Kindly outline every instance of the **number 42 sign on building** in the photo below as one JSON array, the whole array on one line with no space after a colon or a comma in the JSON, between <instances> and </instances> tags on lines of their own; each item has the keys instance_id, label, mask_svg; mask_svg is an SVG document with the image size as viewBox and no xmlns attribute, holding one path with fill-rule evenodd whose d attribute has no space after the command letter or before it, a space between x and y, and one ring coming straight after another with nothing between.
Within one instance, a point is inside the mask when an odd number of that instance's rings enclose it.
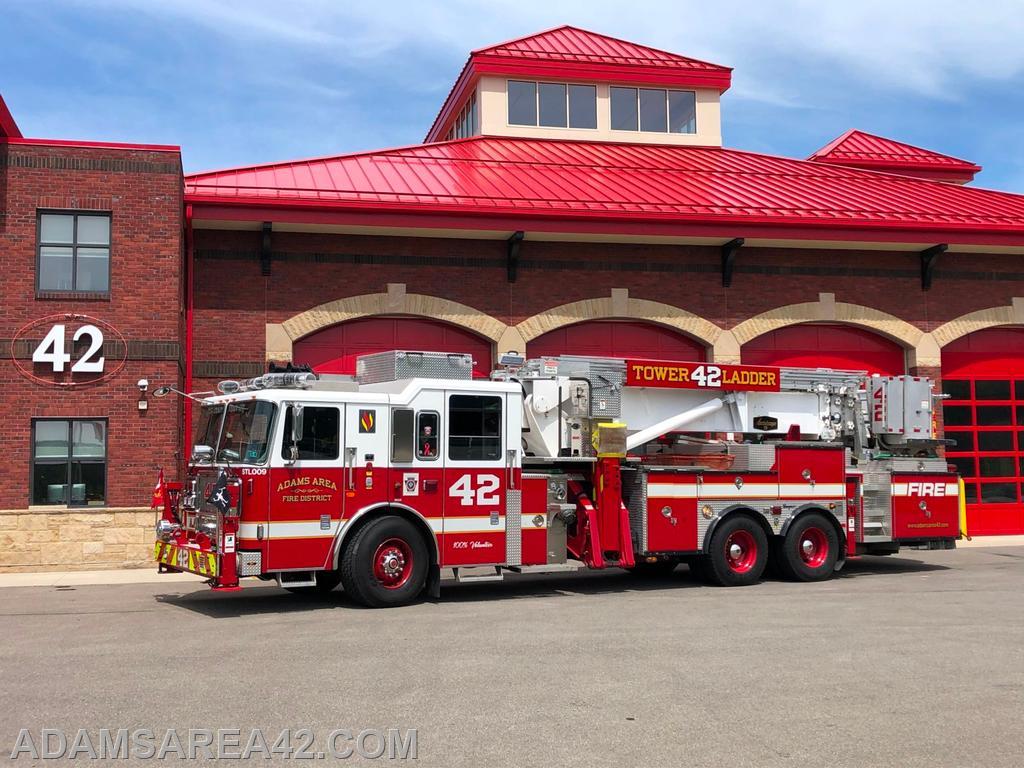
<instances>
[{"instance_id":1,"label":"number 42 sign on building","mask_svg":"<svg viewBox=\"0 0 1024 768\"><path fill-rule=\"evenodd\" d=\"M121 333L108 323L98 318L75 314L46 316L24 326L12 340L11 351L14 362L22 374L35 382L65 387L105 380L117 374L127 359L127 343ZM24 361L30 349L31 367ZM36 341L42 332L41 340Z\"/></svg>"}]
</instances>

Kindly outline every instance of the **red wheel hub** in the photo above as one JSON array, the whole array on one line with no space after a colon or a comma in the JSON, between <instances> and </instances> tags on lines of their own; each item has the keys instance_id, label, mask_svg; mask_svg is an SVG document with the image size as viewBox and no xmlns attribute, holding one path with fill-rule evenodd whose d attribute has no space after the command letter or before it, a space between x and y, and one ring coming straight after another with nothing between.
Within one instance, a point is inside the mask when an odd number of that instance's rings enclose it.
<instances>
[{"instance_id":1,"label":"red wheel hub","mask_svg":"<svg viewBox=\"0 0 1024 768\"><path fill-rule=\"evenodd\" d=\"M799 538L798 543L799 554L804 564L812 568L821 568L829 557L829 545L828 538L823 530L815 526L806 529Z\"/></svg>"},{"instance_id":2,"label":"red wheel hub","mask_svg":"<svg viewBox=\"0 0 1024 768\"><path fill-rule=\"evenodd\" d=\"M413 569L413 551L407 542L401 538L393 537L382 542L376 550L373 559L373 566L374 576L381 585L387 589L397 589L403 586L411 577Z\"/></svg>"},{"instance_id":3,"label":"red wheel hub","mask_svg":"<svg viewBox=\"0 0 1024 768\"><path fill-rule=\"evenodd\" d=\"M736 573L745 573L753 569L757 561L758 555L758 549L756 540L751 532L743 529L732 532L724 543L726 561L730 569Z\"/></svg>"}]
</instances>

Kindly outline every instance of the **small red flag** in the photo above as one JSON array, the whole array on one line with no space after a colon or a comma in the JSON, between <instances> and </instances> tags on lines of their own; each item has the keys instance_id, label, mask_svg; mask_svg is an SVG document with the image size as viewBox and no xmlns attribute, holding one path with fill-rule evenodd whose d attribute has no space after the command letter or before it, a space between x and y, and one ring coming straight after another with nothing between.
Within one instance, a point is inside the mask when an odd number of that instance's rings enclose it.
<instances>
[{"instance_id":1,"label":"small red flag","mask_svg":"<svg viewBox=\"0 0 1024 768\"><path fill-rule=\"evenodd\" d=\"M151 509L163 509L166 504L167 494L164 479L164 473L161 468L156 485L153 491Z\"/></svg>"}]
</instances>

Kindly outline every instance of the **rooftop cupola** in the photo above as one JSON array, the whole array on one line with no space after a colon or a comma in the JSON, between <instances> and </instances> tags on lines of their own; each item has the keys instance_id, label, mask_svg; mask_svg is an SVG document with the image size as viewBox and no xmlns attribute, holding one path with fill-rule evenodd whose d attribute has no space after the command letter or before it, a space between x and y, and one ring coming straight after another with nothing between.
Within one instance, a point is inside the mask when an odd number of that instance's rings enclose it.
<instances>
[{"instance_id":1,"label":"rooftop cupola","mask_svg":"<svg viewBox=\"0 0 1024 768\"><path fill-rule=\"evenodd\" d=\"M857 130L850 130L811 155L808 159L815 162L891 173L962 184L972 181L981 168L972 162Z\"/></svg>"},{"instance_id":2,"label":"rooftop cupola","mask_svg":"<svg viewBox=\"0 0 1024 768\"><path fill-rule=\"evenodd\" d=\"M427 142L457 139L475 135L706 146L721 146L720 95L730 87L732 69L568 26L561 27L473 51L426 137Z\"/></svg>"}]
</instances>

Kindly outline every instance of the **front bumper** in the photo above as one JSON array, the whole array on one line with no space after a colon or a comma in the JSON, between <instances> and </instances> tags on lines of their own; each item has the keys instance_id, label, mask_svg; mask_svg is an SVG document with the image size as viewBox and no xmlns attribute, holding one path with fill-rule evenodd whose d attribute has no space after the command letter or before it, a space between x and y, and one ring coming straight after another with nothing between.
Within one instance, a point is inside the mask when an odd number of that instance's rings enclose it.
<instances>
[{"instance_id":1,"label":"front bumper","mask_svg":"<svg viewBox=\"0 0 1024 768\"><path fill-rule=\"evenodd\" d=\"M217 578L219 573L219 559L216 553L195 547L181 546L168 542L157 540L155 543L154 556L157 563L178 570L192 573L210 578Z\"/></svg>"}]
</instances>

